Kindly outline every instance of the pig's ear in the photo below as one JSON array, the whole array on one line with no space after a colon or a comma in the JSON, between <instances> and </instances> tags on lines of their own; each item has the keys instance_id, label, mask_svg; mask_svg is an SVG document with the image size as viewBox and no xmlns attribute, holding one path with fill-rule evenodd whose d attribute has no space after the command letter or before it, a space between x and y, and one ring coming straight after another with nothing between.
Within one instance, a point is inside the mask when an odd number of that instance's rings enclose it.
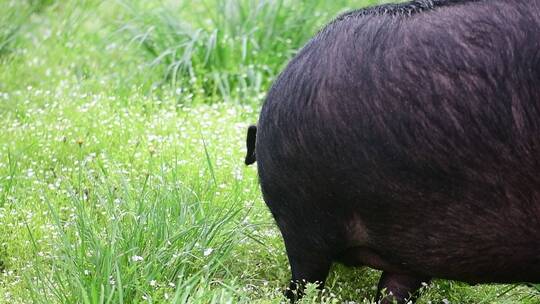
<instances>
[{"instance_id":1,"label":"pig's ear","mask_svg":"<svg viewBox=\"0 0 540 304\"><path fill-rule=\"evenodd\" d=\"M255 125L250 125L247 132L246 147L247 145L247 153L245 159L245 164L248 165L255 163L256 159L255 150L256 138L257 126Z\"/></svg>"}]
</instances>

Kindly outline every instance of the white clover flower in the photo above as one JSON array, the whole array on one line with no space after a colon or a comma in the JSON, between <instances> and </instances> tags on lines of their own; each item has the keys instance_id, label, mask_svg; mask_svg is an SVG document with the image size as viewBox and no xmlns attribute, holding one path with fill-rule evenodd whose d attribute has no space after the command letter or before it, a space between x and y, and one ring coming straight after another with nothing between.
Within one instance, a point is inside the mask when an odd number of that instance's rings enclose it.
<instances>
[{"instance_id":1,"label":"white clover flower","mask_svg":"<svg viewBox=\"0 0 540 304\"><path fill-rule=\"evenodd\" d=\"M132 262L139 262L144 260L145 259L141 256L135 255L131 257Z\"/></svg>"}]
</instances>

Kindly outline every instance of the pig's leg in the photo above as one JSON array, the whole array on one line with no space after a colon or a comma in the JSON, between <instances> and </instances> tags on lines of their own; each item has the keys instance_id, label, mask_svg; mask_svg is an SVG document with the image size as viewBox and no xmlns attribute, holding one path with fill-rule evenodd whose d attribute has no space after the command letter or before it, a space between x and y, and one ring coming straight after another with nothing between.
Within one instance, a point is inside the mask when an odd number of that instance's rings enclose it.
<instances>
[{"instance_id":1,"label":"pig's leg","mask_svg":"<svg viewBox=\"0 0 540 304\"><path fill-rule=\"evenodd\" d=\"M377 303L386 304L392 304L394 300L399 304L410 303L414 303L417 296L417 292L421 287L423 282L429 282L429 278L420 277L408 275L390 273L388 272L383 272L379 282L376 300ZM385 297L381 298L383 289L385 289Z\"/></svg>"},{"instance_id":2,"label":"pig's leg","mask_svg":"<svg viewBox=\"0 0 540 304\"><path fill-rule=\"evenodd\" d=\"M285 243L292 274L292 279L288 288L285 293L286 297L293 302L297 300L303 296L304 287L308 283L315 283L319 284L319 288L322 288L328 275L331 264L331 260L314 247L307 248L298 244L292 244L285 239Z\"/></svg>"}]
</instances>

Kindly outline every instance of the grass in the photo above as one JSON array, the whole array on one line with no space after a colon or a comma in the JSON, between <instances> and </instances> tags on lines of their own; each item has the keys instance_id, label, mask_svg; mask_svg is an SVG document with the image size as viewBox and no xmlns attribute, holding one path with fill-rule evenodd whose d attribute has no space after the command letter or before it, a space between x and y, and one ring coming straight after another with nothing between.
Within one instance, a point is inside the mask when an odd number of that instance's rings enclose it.
<instances>
[{"instance_id":1,"label":"grass","mask_svg":"<svg viewBox=\"0 0 540 304\"><path fill-rule=\"evenodd\" d=\"M180 87L199 95L208 102L221 100L253 103L253 99L260 100L264 91L284 64L309 37L327 20L336 13L336 8L345 8L344 2L328 4L324 1L298 1L276 0L267 1L251 0L205 0L196 2L180 2L180 4L149 7L146 1L123 3L129 13L129 22L121 29L130 35L132 42L138 44L147 55L151 67L159 68L163 76L160 83L171 82L173 87Z\"/></svg>"},{"instance_id":2,"label":"grass","mask_svg":"<svg viewBox=\"0 0 540 304\"><path fill-rule=\"evenodd\" d=\"M367 5L369 1L282 1L214 0L174 2L170 1L0 1L1 11L0 108L2 127L0 134L0 303L281 303L281 290L290 276L281 238L261 198L254 167L244 167L242 163L246 126L256 120L261 98L276 74L296 51L321 25L346 8ZM473 287L456 282L438 281L426 289L420 303L539 303L537 289L523 286L486 285ZM303 303L341 303L347 301L366 303L373 297L378 273L368 269L350 269L337 265L333 270L322 299L311 286Z\"/></svg>"}]
</instances>

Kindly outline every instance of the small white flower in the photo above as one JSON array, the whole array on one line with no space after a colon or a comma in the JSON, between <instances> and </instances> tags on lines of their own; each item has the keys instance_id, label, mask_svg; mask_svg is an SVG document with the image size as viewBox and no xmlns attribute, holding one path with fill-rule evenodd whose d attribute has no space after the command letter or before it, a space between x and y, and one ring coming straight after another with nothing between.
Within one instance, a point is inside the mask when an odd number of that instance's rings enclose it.
<instances>
[{"instance_id":1,"label":"small white flower","mask_svg":"<svg viewBox=\"0 0 540 304\"><path fill-rule=\"evenodd\" d=\"M145 259L141 256L135 255L131 257L131 260L134 262L139 262L144 260Z\"/></svg>"},{"instance_id":2,"label":"small white flower","mask_svg":"<svg viewBox=\"0 0 540 304\"><path fill-rule=\"evenodd\" d=\"M156 280L152 280L149 282L150 286L155 287L157 284Z\"/></svg>"},{"instance_id":3,"label":"small white flower","mask_svg":"<svg viewBox=\"0 0 540 304\"><path fill-rule=\"evenodd\" d=\"M205 249L203 253L205 257L206 256L209 256L213 251L213 249L212 248L208 248L206 249Z\"/></svg>"}]
</instances>

